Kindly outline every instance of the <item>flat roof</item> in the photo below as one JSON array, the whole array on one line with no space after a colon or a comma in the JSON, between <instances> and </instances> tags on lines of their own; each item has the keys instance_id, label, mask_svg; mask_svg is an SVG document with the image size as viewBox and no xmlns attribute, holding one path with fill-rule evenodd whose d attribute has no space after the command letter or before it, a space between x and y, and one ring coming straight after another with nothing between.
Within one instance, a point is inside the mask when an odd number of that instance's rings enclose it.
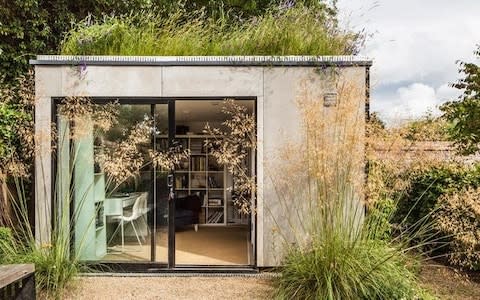
<instances>
[{"instance_id":1,"label":"flat roof","mask_svg":"<svg viewBox=\"0 0 480 300\"><path fill-rule=\"evenodd\" d=\"M81 56L59 55L39 55L34 59L30 60L30 65L99 65L132 66L372 66L372 61L366 57L354 56Z\"/></svg>"}]
</instances>

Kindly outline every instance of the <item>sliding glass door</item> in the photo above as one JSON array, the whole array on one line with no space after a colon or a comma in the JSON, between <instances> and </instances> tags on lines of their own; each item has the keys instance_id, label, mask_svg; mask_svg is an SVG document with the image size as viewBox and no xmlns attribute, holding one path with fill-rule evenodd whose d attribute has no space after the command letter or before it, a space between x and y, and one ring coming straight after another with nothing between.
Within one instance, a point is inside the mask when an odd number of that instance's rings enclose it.
<instances>
[{"instance_id":1,"label":"sliding glass door","mask_svg":"<svg viewBox=\"0 0 480 300\"><path fill-rule=\"evenodd\" d=\"M237 178L226 163L219 161L218 150L225 138L214 134L221 132L227 133L224 124L231 116L222 112L223 100L119 99L104 99L69 98L59 100L56 107L57 119L56 184L55 188L57 219L73 236L72 246L75 254L80 260L122 263L142 262L164 267L188 265L252 265L251 219L248 214L241 213L237 205L238 190L235 186ZM249 166L244 171L254 178L253 165L254 152L242 157L242 165ZM254 101L238 101L244 114L253 114ZM205 131L207 124L211 125L210 132ZM255 195L247 194L252 200Z\"/></svg>"},{"instance_id":2,"label":"sliding glass door","mask_svg":"<svg viewBox=\"0 0 480 300\"><path fill-rule=\"evenodd\" d=\"M176 198L175 203L175 261L178 266L202 265L207 266L247 266L253 263L251 252L251 219L249 213L241 209L241 204L253 200L254 195L251 190L247 191L246 187L250 182L254 182L254 174L251 162L253 157L250 138L255 136L254 113L254 100L227 100L214 99L177 99L175 103L175 139L190 154L176 166L175 175Z\"/></svg>"},{"instance_id":3,"label":"sliding glass door","mask_svg":"<svg viewBox=\"0 0 480 300\"><path fill-rule=\"evenodd\" d=\"M153 261L168 263L168 246L165 242L168 235L168 203L165 199L166 181L168 170L158 169L154 162L155 152L167 150L168 138L159 140L155 137L168 136L168 104L127 104L114 101L98 104L89 99L64 99L57 107L57 172L56 189L58 220L66 229L70 227L73 234L73 246L75 254L82 261ZM157 244L157 251L152 250Z\"/></svg>"}]
</instances>

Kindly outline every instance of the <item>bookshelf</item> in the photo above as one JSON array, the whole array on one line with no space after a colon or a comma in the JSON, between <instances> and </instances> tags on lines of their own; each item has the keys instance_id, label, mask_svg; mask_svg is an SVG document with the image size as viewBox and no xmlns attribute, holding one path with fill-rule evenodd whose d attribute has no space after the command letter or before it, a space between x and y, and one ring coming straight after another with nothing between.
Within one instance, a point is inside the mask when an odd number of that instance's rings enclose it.
<instances>
[{"instance_id":1,"label":"bookshelf","mask_svg":"<svg viewBox=\"0 0 480 300\"><path fill-rule=\"evenodd\" d=\"M202 208L200 214L200 224L205 225L226 225L226 206L229 196L226 189L227 177L226 168L218 164L214 158L205 147L205 141L212 136L199 135L195 136L188 135L180 136L177 135L177 140L182 144L184 148L189 149L191 154L189 158L181 162L175 173L175 185L178 198L193 194L197 194L200 198L202 202Z\"/></svg>"},{"instance_id":2,"label":"bookshelf","mask_svg":"<svg viewBox=\"0 0 480 300\"><path fill-rule=\"evenodd\" d=\"M181 162L175 173L175 185L177 197L183 197L192 194L197 194L202 201L202 207L199 218L201 225L217 226L236 225L240 219L229 219L229 211L235 211L236 209L233 205L230 192L228 188L232 183L232 179L226 167L218 164L216 160L205 147L205 141L214 137L203 135L177 135L176 140L180 142L185 149L190 149L190 157Z\"/></svg>"},{"instance_id":3,"label":"bookshelf","mask_svg":"<svg viewBox=\"0 0 480 300\"><path fill-rule=\"evenodd\" d=\"M215 137L206 135L181 135L177 134L174 139L184 147L182 148L190 150L190 157L181 161L175 171L175 186L176 194L178 198L193 194L197 194L202 201L202 207L199 218L200 220L200 225L209 226L244 225L248 224L249 220L248 216L241 214L235 206L229 189L233 184L233 180L231 175L225 166L218 164L216 160L205 147L205 141ZM157 150L165 150L167 147L167 138L163 135L157 135Z\"/></svg>"}]
</instances>

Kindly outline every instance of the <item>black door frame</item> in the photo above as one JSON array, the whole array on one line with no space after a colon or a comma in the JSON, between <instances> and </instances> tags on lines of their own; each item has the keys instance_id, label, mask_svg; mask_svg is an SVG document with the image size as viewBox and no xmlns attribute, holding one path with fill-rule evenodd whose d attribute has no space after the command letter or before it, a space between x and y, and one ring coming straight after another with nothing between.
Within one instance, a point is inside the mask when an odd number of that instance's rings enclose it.
<instances>
[{"instance_id":1,"label":"black door frame","mask_svg":"<svg viewBox=\"0 0 480 300\"><path fill-rule=\"evenodd\" d=\"M151 105L151 116L153 120L153 127L156 127L155 119L156 109L156 105L167 105L168 131L167 140L168 138L168 148L172 147L174 143L176 130L175 121L175 99L171 98L147 97L108 97L96 98L92 98L92 102L96 104L106 104L116 101L121 105ZM175 268L175 206L176 192L174 186L170 187L172 195L172 198L168 197L168 240L167 245L168 249L167 268L171 269ZM159 264L156 260L156 235L157 215L156 210L159 200L157 196L156 185L156 168L153 164L152 171L152 188L151 186L153 197L153 225L151 237L150 252L150 263ZM169 170L168 178L174 178L175 174L175 170ZM152 135L152 149L156 149L156 140Z\"/></svg>"},{"instance_id":2,"label":"black door frame","mask_svg":"<svg viewBox=\"0 0 480 300\"><path fill-rule=\"evenodd\" d=\"M168 206L168 268L172 269L176 266L175 255L176 250L175 245L175 203L176 199L175 180L175 169L169 171L169 178L167 184L169 189ZM168 103L168 146L169 148L173 147L175 136L176 131L175 112L175 100L169 98ZM156 244L152 244L152 248L156 248ZM155 202L159 201L155 198Z\"/></svg>"},{"instance_id":3,"label":"black door frame","mask_svg":"<svg viewBox=\"0 0 480 300\"><path fill-rule=\"evenodd\" d=\"M257 216L252 216L250 224L254 229L255 236L250 237L253 244L253 260L251 265L176 265L175 256L175 204L176 192L173 185L173 201L168 200L168 260L167 264L156 261L156 208L158 201L156 193L156 170L154 165L152 169L153 211L153 233L151 239L151 254L150 261L85 261L92 269L104 272L188 272L196 271L207 273L249 273L258 271L256 267L257 261L256 241L257 229ZM208 97L204 96L198 97L146 97L138 96L128 97L122 96L118 97L110 96L108 97L89 97L93 104L99 104L118 103L121 105L151 105L151 114L155 124L155 106L158 105L166 104L168 108L168 147L172 147L174 143L176 133L175 110L175 104L177 100L182 101L192 100L199 101L219 101L227 99L254 101L256 109L257 101L257 97L251 96L222 96ZM57 124L57 107L65 97L52 97L51 107L52 119L53 124ZM56 152L52 150L52 155L51 166L52 174L56 174ZM55 192L55 180L52 180L51 185L52 196ZM175 179L175 170L171 170L168 175ZM51 223L53 227L55 221L52 213ZM152 147L155 147L155 138L152 138ZM255 154L255 174L257 165L256 153ZM72 235L71 245L73 250L74 237ZM54 211L54 201L52 201L51 206L52 211ZM71 220L74 212L70 211L70 218ZM52 138L52 147L55 142Z\"/></svg>"}]
</instances>

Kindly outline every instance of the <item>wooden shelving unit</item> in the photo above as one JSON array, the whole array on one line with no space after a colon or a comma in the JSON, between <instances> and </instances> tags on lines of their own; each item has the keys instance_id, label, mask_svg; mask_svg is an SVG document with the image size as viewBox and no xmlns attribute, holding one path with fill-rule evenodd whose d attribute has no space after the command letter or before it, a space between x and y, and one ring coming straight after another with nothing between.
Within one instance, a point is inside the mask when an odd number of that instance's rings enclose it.
<instances>
[{"instance_id":1,"label":"wooden shelving unit","mask_svg":"<svg viewBox=\"0 0 480 300\"><path fill-rule=\"evenodd\" d=\"M175 185L178 198L191 194L197 194L200 198L202 202L202 210L200 214L200 224L207 225L226 225L227 221L226 217L227 213L226 205L231 197L226 188L227 184L228 176L226 168L218 164L214 158L205 147L205 139L214 138L210 136L200 135L187 135L183 136L177 136L177 140L181 142L184 148L190 149L191 156L186 160L181 162L179 167L175 173Z\"/></svg>"},{"instance_id":2,"label":"wooden shelving unit","mask_svg":"<svg viewBox=\"0 0 480 300\"><path fill-rule=\"evenodd\" d=\"M214 138L213 136L203 135L176 135L175 139L182 144L184 149L189 149L191 154L189 158L181 162L179 167L175 170L175 188L177 197L183 197L192 194L196 194L202 199L202 209L200 215L200 225L211 226L243 225L248 224L248 217L239 213L232 199L231 192L228 188L232 186L232 177L225 166L219 165L214 158L205 147L205 140ZM165 148L166 136L157 136L157 140L161 148Z\"/></svg>"}]
</instances>

